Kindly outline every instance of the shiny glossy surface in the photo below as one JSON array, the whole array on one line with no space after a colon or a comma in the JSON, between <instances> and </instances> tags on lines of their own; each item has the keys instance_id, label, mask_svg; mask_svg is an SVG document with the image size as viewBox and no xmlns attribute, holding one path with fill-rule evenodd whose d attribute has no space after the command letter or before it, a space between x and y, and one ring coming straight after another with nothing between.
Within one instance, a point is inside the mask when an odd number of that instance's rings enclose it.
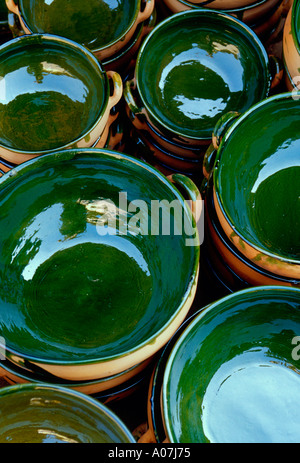
<instances>
[{"instance_id":1,"label":"shiny glossy surface","mask_svg":"<svg viewBox=\"0 0 300 463\"><path fill-rule=\"evenodd\" d=\"M0 389L0 413L2 417L0 425L0 443L76 443L135 443L134 438L126 427L115 414L99 402L85 395L63 388L47 385L31 385L13 386Z\"/></svg>"},{"instance_id":2,"label":"shiny glossy surface","mask_svg":"<svg viewBox=\"0 0 300 463\"><path fill-rule=\"evenodd\" d=\"M163 222L154 211L150 222L153 200L179 201L183 208L181 218L192 226L190 213L177 190L164 176L147 165L125 155L113 152L89 149L60 152L56 155L46 155L21 166L0 180L0 204L1 210L0 231L2 238L0 245L0 331L6 342L6 350L11 353L19 352L22 358L39 359L44 362L69 362L73 364L118 358L126 353L135 351L155 339L178 314L189 298L191 289L195 283L199 258L199 246L186 246L186 234L178 234L180 222L172 220L175 211L170 211L170 235L162 233ZM142 206L142 225L136 225L138 208L130 213L129 205L133 207L132 201L141 200L146 201ZM120 192L126 192L126 196L119 200ZM111 228L105 229L108 219Z\"/></svg>"},{"instance_id":3,"label":"shiny glossy surface","mask_svg":"<svg viewBox=\"0 0 300 463\"><path fill-rule=\"evenodd\" d=\"M140 9L140 0L87 0L89 1L75 0L70 1L62 0L20 0L20 11L27 25L32 32L56 34L73 40L93 50L101 48L120 39L133 24Z\"/></svg>"},{"instance_id":4,"label":"shiny glossy surface","mask_svg":"<svg viewBox=\"0 0 300 463\"><path fill-rule=\"evenodd\" d=\"M225 135L218 152L214 174L214 183L219 201L227 219L239 236L258 250L257 257L257 262L259 265L259 252L263 252L272 257L293 262L300 263L300 161L299 157L300 141L299 119L300 115L299 101L290 94L282 94L271 98L253 108L242 117L237 120Z\"/></svg>"},{"instance_id":5,"label":"shiny glossy surface","mask_svg":"<svg viewBox=\"0 0 300 463\"><path fill-rule=\"evenodd\" d=\"M299 0L295 0L293 1L292 12L292 16L291 27L295 45L300 53L300 4Z\"/></svg>"},{"instance_id":6,"label":"shiny glossy surface","mask_svg":"<svg viewBox=\"0 0 300 463\"><path fill-rule=\"evenodd\" d=\"M137 62L136 75L138 91L147 111L152 119L173 132L197 139L210 138L215 124L220 116L230 110L244 111L268 94L270 80L267 55L255 34L242 23L228 15L208 10L195 10L176 14L159 24L146 39L140 51Z\"/></svg>"},{"instance_id":7,"label":"shiny glossy surface","mask_svg":"<svg viewBox=\"0 0 300 463\"><path fill-rule=\"evenodd\" d=\"M193 320L177 342L167 362L163 386L163 413L170 442L195 443L268 443L299 442L300 424L299 420L300 408L298 399L300 382L299 357L299 348L294 338L299 335L300 323L300 290L284 288L274 287L253 288L232 294L212 304Z\"/></svg>"},{"instance_id":8,"label":"shiny glossy surface","mask_svg":"<svg viewBox=\"0 0 300 463\"><path fill-rule=\"evenodd\" d=\"M81 46L67 40L49 36L33 35L11 40L0 47L1 68L2 78L0 82L0 144L14 150L34 152L55 149L73 143L82 137L86 136L100 118L106 108L109 95L107 78L101 66L91 54Z\"/></svg>"}]
</instances>

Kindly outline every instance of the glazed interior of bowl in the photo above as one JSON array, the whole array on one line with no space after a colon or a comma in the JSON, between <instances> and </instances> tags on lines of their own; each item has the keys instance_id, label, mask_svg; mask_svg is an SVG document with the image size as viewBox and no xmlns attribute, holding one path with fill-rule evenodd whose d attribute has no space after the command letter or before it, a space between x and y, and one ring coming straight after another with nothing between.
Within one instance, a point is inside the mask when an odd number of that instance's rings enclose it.
<instances>
[{"instance_id":1,"label":"glazed interior of bowl","mask_svg":"<svg viewBox=\"0 0 300 463\"><path fill-rule=\"evenodd\" d=\"M242 23L229 15L204 9L183 12L172 16L159 25L150 33L140 51L137 62L136 77L139 94L150 116L172 132L197 139L210 138L215 124L220 117L229 110L242 112L267 95L270 83L267 55L256 35Z\"/></svg>"},{"instance_id":2,"label":"glazed interior of bowl","mask_svg":"<svg viewBox=\"0 0 300 463\"><path fill-rule=\"evenodd\" d=\"M73 0L70 2L62 0L38 0L20 0L20 10L25 21L31 31L37 33L49 33L69 38L87 47L92 50L96 50L122 39L125 33L134 23L140 8L140 0L123 0L122 2L113 0L90 0L86 3L81 0Z\"/></svg>"},{"instance_id":3,"label":"glazed interior of bowl","mask_svg":"<svg viewBox=\"0 0 300 463\"><path fill-rule=\"evenodd\" d=\"M292 12L292 16L291 25L294 42L298 50L299 53L300 49L300 4L299 0L295 0L293 1Z\"/></svg>"},{"instance_id":4,"label":"glazed interior of bowl","mask_svg":"<svg viewBox=\"0 0 300 463\"><path fill-rule=\"evenodd\" d=\"M28 152L50 150L65 146L88 134L100 117L107 104L108 95L108 85L106 76L99 64L87 50L80 46L65 39L47 35L31 35L11 40L0 47L2 77L0 83L0 144L9 149Z\"/></svg>"},{"instance_id":5,"label":"glazed interior of bowl","mask_svg":"<svg viewBox=\"0 0 300 463\"><path fill-rule=\"evenodd\" d=\"M0 431L0 443L111 443L135 443L134 438L124 424L115 415L99 402L85 395L63 388L38 384L30 385L14 386L3 388L0 392L0 414L6 418L1 420Z\"/></svg>"},{"instance_id":6,"label":"glazed interior of bowl","mask_svg":"<svg viewBox=\"0 0 300 463\"><path fill-rule=\"evenodd\" d=\"M300 291L296 289L285 289L267 286L263 288L253 288L237 292L218 301L198 315L184 332L175 346L167 362L163 386L163 412L168 436L172 442L192 443L190 442L238 443L297 442L299 438L299 416L300 410L298 398L300 376L297 348L293 342L300 330Z\"/></svg>"},{"instance_id":7,"label":"glazed interior of bowl","mask_svg":"<svg viewBox=\"0 0 300 463\"><path fill-rule=\"evenodd\" d=\"M228 221L234 228L235 232L258 250L258 260L260 251L289 261L300 263L300 161L299 157L300 141L299 118L300 114L299 101L293 98L290 93L270 98L253 108L236 122L224 137L218 152L214 175L214 183L219 203Z\"/></svg>"},{"instance_id":8,"label":"glazed interior of bowl","mask_svg":"<svg viewBox=\"0 0 300 463\"><path fill-rule=\"evenodd\" d=\"M38 359L43 362L73 364L118 358L154 340L176 316L190 297L191 287L195 284L199 258L199 247L186 245L186 236L181 221L192 226L190 212L178 191L163 175L142 162L117 152L90 150L71 150L41 157L18 168L15 175L5 175L0 182L1 232L0 257L0 331L6 342L6 350L19 353L23 358ZM176 201L182 207L179 215L171 207L169 219L162 221L156 201Z\"/></svg>"}]
</instances>

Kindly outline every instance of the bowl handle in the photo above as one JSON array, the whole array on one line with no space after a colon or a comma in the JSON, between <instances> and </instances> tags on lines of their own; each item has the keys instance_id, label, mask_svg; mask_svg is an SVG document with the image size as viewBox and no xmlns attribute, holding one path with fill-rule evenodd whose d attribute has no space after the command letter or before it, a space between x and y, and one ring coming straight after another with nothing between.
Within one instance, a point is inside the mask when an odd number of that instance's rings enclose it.
<instances>
[{"instance_id":1,"label":"bowl handle","mask_svg":"<svg viewBox=\"0 0 300 463\"><path fill-rule=\"evenodd\" d=\"M167 176L167 177L173 184L177 185L183 189L186 193L190 201L190 208L193 216L197 225L202 214L203 207L203 203L201 194L198 188L194 182L188 177L182 174L177 173Z\"/></svg>"},{"instance_id":2,"label":"bowl handle","mask_svg":"<svg viewBox=\"0 0 300 463\"><path fill-rule=\"evenodd\" d=\"M115 71L107 71L107 77L112 80L113 88L113 93L109 98L108 107L109 105L109 110L110 110L115 106L118 104L122 97L123 93L123 84L121 76Z\"/></svg>"},{"instance_id":3,"label":"bowl handle","mask_svg":"<svg viewBox=\"0 0 300 463\"><path fill-rule=\"evenodd\" d=\"M147 124L141 119L145 116L143 108L139 107L138 106L135 100L131 89L135 87L135 83L134 79L125 81L123 93L124 98L127 106L126 110L129 117L136 129L141 130L147 130Z\"/></svg>"},{"instance_id":4,"label":"bowl handle","mask_svg":"<svg viewBox=\"0 0 300 463\"><path fill-rule=\"evenodd\" d=\"M271 68L271 76L272 74L271 81L271 89L275 89L281 82L283 78L284 72L284 67L282 61L277 57L273 55L269 55L270 64Z\"/></svg>"},{"instance_id":5,"label":"bowl handle","mask_svg":"<svg viewBox=\"0 0 300 463\"><path fill-rule=\"evenodd\" d=\"M212 136L212 140L214 148L217 149L219 148L220 144L225 133L230 127L233 123L241 114L237 112L233 111L231 111L225 114L220 118L215 126Z\"/></svg>"},{"instance_id":6,"label":"bowl handle","mask_svg":"<svg viewBox=\"0 0 300 463\"><path fill-rule=\"evenodd\" d=\"M145 0L145 6L143 10L138 13L137 21L136 24L139 24L145 21L150 17L153 12L155 4L155 0ZM142 5L143 1L142 3L141 1L141 7Z\"/></svg>"}]
</instances>

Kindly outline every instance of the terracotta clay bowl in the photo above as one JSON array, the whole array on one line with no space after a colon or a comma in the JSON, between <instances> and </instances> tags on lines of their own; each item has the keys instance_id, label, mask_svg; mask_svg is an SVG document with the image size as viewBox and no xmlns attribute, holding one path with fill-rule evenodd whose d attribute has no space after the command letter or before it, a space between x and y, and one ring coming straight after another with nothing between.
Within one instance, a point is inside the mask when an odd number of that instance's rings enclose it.
<instances>
[{"instance_id":1,"label":"terracotta clay bowl","mask_svg":"<svg viewBox=\"0 0 300 463\"><path fill-rule=\"evenodd\" d=\"M216 212L222 228L231 242L235 245L239 252L256 265L274 274L291 279L299 280L300 274L300 222L299 197L300 191L299 132L298 125L299 115L299 99L292 93L283 93L269 98L254 106L240 117L233 115L233 122L221 137L220 132L217 138L221 140L213 170L213 193Z\"/></svg>"},{"instance_id":2,"label":"terracotta clay bowl","mask_svg":"<svg viewBox=\"0 0 300 463\"><path fill-rule=\"evenodd\" d=\"M121 98L123 88L121 76L115 72L105 72L102 66L88 50L75 42L57 36L33 34L11 40L0 47L0 51L3 73L1 88L0 156L9 162L17 164L52 151L73 147L91 147L99 138L107 127L111 111Z\"/></svg>"},{"instance_id":3,"label":"terracotta clay bowl","mask_svg":"<svg viewBox=\"0 0 300 463\"><path fill-rule=\"evenodd\" d=\"M73 0L71 3L65 0L55 0L51 2L44 0L40 1L34 0L21 0L17 3L13 0L6 0L7 6L19 19L22 29L26 34L35 33L43 33L52 34L68 38L86 47L100 60L106 59L117 53L131 40L138 26L150 17L154 8L155 0L126 0L119 3L112 0L90 0L86 3L79 0Z\"/></svg>"},{"instance_id":4,"label":"terracotta clay bowl","mask_svg":"<svg viewBox=\"0 0 300 463\"><path fill-rule=\"evenodd\" d=\"M269 60L265 50L257 36L243 23L229 15L206 9L199 9L175 14L158 24L146 38L139 52L136 64L134 80L126 87L128 92L132 90L132 97L130 101L130 109L135 117L148 121L156 130L167 138L183 144L202 145L210 142L215 122L228 110L245 110L268 95L271 84L271 78ZM177 34L180 27L181 33Z\"/></svg>"},{"instance_id":5,"label":"terracotta clay bowl","mask_svg":"<svg viewBox=\"0 0 300 463\"><path fill-rule=\"evenodd\" d=\"M84 394L65 388L43 384L28 384L24 385L10 386L0 389L0 405L1 415L5 416L5 420L1 420L0 443L24 443L28 444L37 443L135 443L134 438L123 422L105 406L98 401Z\"/></svg>"},{"instance_id":6,"label":"terracotta clay bowl","mask_svg":"<svg viewBox=\"0 0 300 463\"><path fill-rule=\"evenodd\" d=\"M299 356L300 290L273 286L255 287L233 293L211 304L193 319L177 341L166 363L162 387L162 413L167 440L173 443L290 443L299 441L299 407L297 399L299 387Z\"/></svg>"},{"instance_id":7,"label":"terracotta clay bowl","mask_svg":"<svg viewBox=\"0 0 300 463\"><path fill-rule=\"evenodd\" d=\"M165 344L185 318L190 309L196 292L199 270L199 234L196 226L199 191L193 182L183 175L174 175L169 179L148 164L120 152L90 148L85 150L67 150L42 156L22 164L0 178L1 229L0 258L1 289L0 331L5 343L6 358L20 367L27 365L62 379L74 381L96 380L121 373L149 359ZM177 206L175 215L172 209L160 219L160 207L167 212L169 203ZM189 205L174 184L185 191L190 200ZM143 216L137 216L138 208L142 208Z\"/></svg>"}]
</instances>

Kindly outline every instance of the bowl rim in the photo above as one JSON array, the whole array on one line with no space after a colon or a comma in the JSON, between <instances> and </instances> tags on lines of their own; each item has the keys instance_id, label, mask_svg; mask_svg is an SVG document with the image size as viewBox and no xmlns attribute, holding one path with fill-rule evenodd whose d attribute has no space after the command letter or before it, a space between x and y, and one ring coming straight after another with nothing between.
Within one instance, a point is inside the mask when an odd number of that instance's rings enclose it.
<instances>
[{"instance_id":1,"label":"bowl rim","mask_svg":"<svg viewBox=\"0 0 300 463\"><path fill-rule=\"evenodd\" d=\"M236 14L256 8L266 3L269 0L253 0L253 3L240 7L232 8L218 9L218 11L226 13L236 13ZM180 3L192 8L194 10L200 7L199 3L193 3L187 0L175 0ZM212 10L215 8L208 8L207 6L202 8L204 8L210 9L208 10Z\"/></svg>"},{"instance_id":2,"label":"bowl rim","mask_svg":"<svg viewBox=\"0 0 300 463\"><path fill-rule=\"evenodd\" d=\"M131 21L123 30L118 36L103 46L94 48L86 46L92 53L98 53L116 44L120 41L121 41L123 37L128 34L128 33L134 26L138 17L141 8L142 2L142 0L133 0L136 4L136 6L134 14L132 17ZM25 0L18 0L19 8L21 17L24 24L31 33L33 33L33 30L31 29L32 25L30 26L25 18L24 13L24 8L23 1ZM84 44L80 42L80 45L85 46ZM129 4L132 1L132 0L130 0ZM23 6L23 10L22 12L22 8Z\"/></svg>"},{"instance_id":3,"label":"bowl rim","mask_svg":"<svg viewBox=\"0 0 300 463\"><path fill-rule=\"evenodd\" d=\"M171 376L173 363L176 359L177 351L188 337L190 333L201 320L208 314L218 307L222 307L222 305L233 300L239 301L243 296L247 296L252 293L256 295L260 293L262 294L270 294L273 298L276 292L284 293L292 295L298 295L300 300L300 288L294 288L277 285L267 285L265 286L254 286L250 288L243 289L227 295L209 304L208 306L204 307L188 325L181 334L179 338L173 347L166 362L165 370L162 385L161 404L162 402L162 414L164 418L164 424L166 429L167 435L171 438L171 442L176 442L176 438L175 433L171 424L168 402L168 382Z\"/></svg>"},{"instance_id":4,"label":"bowl rim","mask_svg":"<svg viewBox=\"0 0 300 463\"><path fill-rule=\"evenodd\" d=\"M291 17L291 30L295 46L298 52L299 55L300 53L300 31L296 28L296 23L298 20L300 24L300 5L299 0L293 0L293 4L290 11Z\"/></svg>"},{"instance_id":5,"label":"bowl rim","mask_svg":"<svg viewBox=\"0 0 300 463\"><path fill-rule=\"evenodd\" d=\"M44 383L31 383L11 385L0 388L0 399L5 397L6 395L10 395L16 393L28 392L38 390L43 390L51 392L57 392L70 398L79 401L79 405L83 403L105 417L106 420L117 425L118 429L130 443L136 443L135 439L130 431L123 421L109 408L101 402L91 396L64 386L57 385L53 385L49 383Z\"/></svg>"},{"instance_id":6,"label":"bowl rim","mask_svg":"<svg viewBox=\"0 0 300 463\"><path fill-rule=\"evenodd\" d=\"M15 356L31 361L40 365L65 366L73 366L96 365L100 363L106 363L136 354L142 349L152 345L158 337L163 335L174 322L185 307L190 297L197 282L200 264L200 241L198 232L196 226L195 228L197 244L194 248L194 256L190 266L191 268L189 281L178 305L176 309L173 313L160 329L155 331L146 341L140 342L132 348L117 354L112 355L108 355L103 358L96 358L64 360L60 360L49 358L41 358L20 352L10 347L7 338L5 346L1 343L0 337L0 348L4 348L8 358ZM125 161L136 165L150 173L167 187L181 203L183 207L184 213L190 217L194 225L195 221L190 209L183 197L181 193L171 181L156 168L150 165L146 162L138 159L133 156L109 149L83 148L76 148L54 152L29 160L17 166L3 175L0 179L0 199L4 182L9 183L15 177L21 175L29 169L35 171L37 167L46 163L48 159L55 158L56 162L61 161L75 160L76 158L84 153L90 156L95 156L100 158L104 156L112 159Z\"/></svg>"},{"instance_id":7,"label":"bowl rim","mask_svg":"<svg viewBox=\"0 0 300 463\"><path fill-rule=\"evenodd\" d=\"M81 54L82 57L94 67L103 81L104 87L104 91L103 95L104 97L102 105L93 123L79 136L68 142L65 145L52 149L32 151L17 149L6 145L0 141L0 152L2 147L3 148L8 151L24 155L28 155L32 156L41 155L63 150L76 144L86 137L96 128L104 114L108 106L109 98L109 83L107 74L102 63L85 47L69 39L57 35L49 34L31 34L14 38L0 45L0 57L2 52L6 52L7 49L14 48L14 46L24 42L26 47L26 42L30 44L30 42L39 44L42 41L50 42L62 47L65 45L77 52Z\"/></svg>"},{"instance_id":8,"label":"bowl rim","mask_svg":"<svg viewBox=\"0 0 300 463\"><path fill-rule=\"evenodd\" d=\"M236 119L226 132L223 137L217 152L216 158L213 170L213 184L214 192L218 202L218 206L231 229L234 229L235 233L251 248L264 255L286 264L295 265L300 265L300 259L289 258L268 250L254 243L243 235L243 230L240 230L232 221L226 211L218 189L216 186L218 183L219 168L218 168L222 155L222 151L226 148L226 144L235 130L250 116L257 110L270 106L279 101L289 100L295 98L295 92L284 92L264 99L251 107L246 112ZM300 98L300 90L298 93Z\"/></svg>"},{"instance_id":9,"label":"bowl rim","mask_svg":"<svg viewBox=\"0 0 300 463\"><path fill-rule=\"evenodd\" d=\"M135 79L138 94L146 111L151 119L157 123L165 130L170 131L180 137L198 141L201 140L211 140L210 135L209 137L198 135L189 136L183 131L176 128L172 127L172 123L169 124L161 119L152 108L151 104L148 104L147 99L143 94L141 81L143 72L141 65L142 58L147 55L147 46L152 47L149 44L153 37L159 36L162 29L168 29L169 24L175 23L189 17L221 18L227 21L229 25L237 29L242 33L249 38L249 45L251 40L251 45L256 49L258 57L260 56L262 67L265 73L265 84L263 89L261 89L262 98L266 97L269 93L271 82L271 78L269 58L266 50L258 36L250 27L240 20L224 12L214 9L202 8L182 11L169 16L156 25L151 32L147 35L140 48L137 56L135 68ZM198 26L201 27L201 22Z\"/></svg>"}]
</instances>

